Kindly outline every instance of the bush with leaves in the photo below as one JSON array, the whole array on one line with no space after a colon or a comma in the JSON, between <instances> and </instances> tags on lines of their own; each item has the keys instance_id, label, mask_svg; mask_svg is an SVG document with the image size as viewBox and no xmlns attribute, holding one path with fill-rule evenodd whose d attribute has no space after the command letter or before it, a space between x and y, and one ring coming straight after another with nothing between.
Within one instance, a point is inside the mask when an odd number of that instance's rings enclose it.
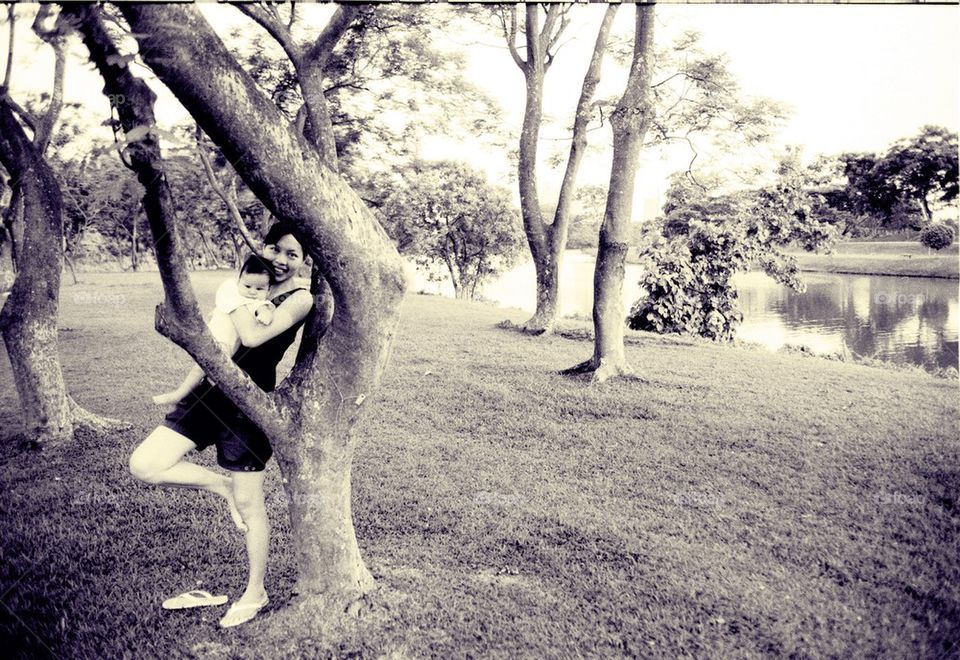
<instances>
[{"instance_id":1,"label":"bush with leaves","mask_svg":"<svg viewBox=\"0 0 960 660\"><path fill-rule=\"evenodd\" d=\"M952 245L955 238L953 229L945 224L940 223L936 223L928 226L922 230L919 236L919 242L925 247L938 251Z\"/></svg>"},{"instance_id":2,"label":"bush with leaves","mask_svg":"<svg viewBox=\"0 0 960 660\"><path fill-rule=\"evenodd\" d=\"M795 259L781 250L786 245L797 244L811 251L828 244L836 238L837 228L816 219L810 210L817 200L808 191L807 180L794 155L781 162L775 184L759 190L732 194L708 196L705 191L683 178L676 178L669 193L661 230L641 250L641 265L645 274L640 283L646 295L634 304L628 317L630 328L657 332L699 335L718 341L729 341L743 318L736 304L737 292L731 280L735 274L754 268L762 270L779 282L803 291Z\"/></svg>"}]
</instances>

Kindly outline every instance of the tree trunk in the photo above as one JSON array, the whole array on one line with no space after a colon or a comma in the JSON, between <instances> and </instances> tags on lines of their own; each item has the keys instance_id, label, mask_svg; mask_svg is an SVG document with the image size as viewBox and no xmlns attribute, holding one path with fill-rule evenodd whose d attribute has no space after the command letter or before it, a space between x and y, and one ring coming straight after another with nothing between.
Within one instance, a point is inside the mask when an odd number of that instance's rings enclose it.
<instances>
[{"instance_id":1,"label":"tree trunk","mask_svg":"<svg viewBox=\"0 0 960 660\"><path fill-rule=\"evenodd\" d=\"M30 142L8 104L0 100L0 161L10 174L23 206L24 231L17 277L0 314L0 327L9 357L25 425L25 439L30 446L39 447L71 438L77 427L88 427L97 432L128 426L118 421L94 416L80 408L67 394L59 358L58 339L58 319L62 233L62 197L53 171Z\"/></svg>"},{"instance_id":2,"label":"tree trunk","mask_svg":"<svg viewBox=\"0 0 960 660\"><path fill-rule=\"evenodd\" d=\"M594 277L594 355L588 360L570 369L564 373L589 373L595 381L631 374L631 370L625 360L623 339L625 320L622 292L625 264L629 243L636 172L644 136L652 118L653 109L649 99L653 43L654 5L636 5L636 27L633 60L625 91L610 119L613 135L613 160L604 219L600 229L598 253Z\"/></svg>"},{"instance_id":3,"label":"tree trunk","mask_svg":"<svg viewBox=\"0 0 960 660\"><path fill-rule=\"evenodd\" d=\"M131 267L134 272L138 272L138 251L137 244L138 218L134 217L132 226L131 237Z\"/></svg>"},{"instance_id":4,"label":"tree trunk","mask_svg":"<svg viewBox=\"0 0 960 660\"><path fill-rule=\"evenodd\" d=\"M601 65L617 5L608 6L599 28L590 63L584 78L576 111L570 151L552 224L545 225L539 201L536 177L537 146L542 115L542 99L545 68L546 47L553 35L551 26L540 33L537 4L528 4L527 9L527 60L520 63L526 78L526 104L520 144L520 162L518 172L524 228L536 273L536 309L534 315L522 325L524 330L533 334L551 333L558 315L559 275L569 230L570 211L578 173L587 145L586 131L592 109L592 100L600 78ZM548 17L548 26L555 23ZM552 7L547 12L558 10Z\"/></svg>"},{"instance_id":5,"label":"tree trunk","mask_svg":"<svg viewBox=\"0 0 960 660\"><path fill-rule=\"evenodd\" d=\"M282 118L276 108L238 64L194 6L134 4L120 6L138 39L145 61L183 104L254 192L276 217L301 228L305 249L317 265L313 289L318 289L321 276L329 283L335 308L326 333L317 332L318 319L329 307L319 299L291 374L272 394L261 391L220 351L206 329L179 261L176 244L164 230L173 228L173 207L162 174L159 146L154 136L141 137L131 159L147 192L147 207L168 302L158 308L158 328L192 355L203 369L269 437L286 480L297 565L298 602L321 617L336 617L373 587L373 581L360 556L350 510L350 468L356 440L352 432L363 405L379 384L399 317L404 288L402 262L393 244L359 197ZM143 83L117 64L116 51L91 7L68 5L64 10L81 14L84 39L106 83L107 94L125 94L119 116L126 132L140 125L153 126L152 96Z\"/></svg>"}]
</instances>

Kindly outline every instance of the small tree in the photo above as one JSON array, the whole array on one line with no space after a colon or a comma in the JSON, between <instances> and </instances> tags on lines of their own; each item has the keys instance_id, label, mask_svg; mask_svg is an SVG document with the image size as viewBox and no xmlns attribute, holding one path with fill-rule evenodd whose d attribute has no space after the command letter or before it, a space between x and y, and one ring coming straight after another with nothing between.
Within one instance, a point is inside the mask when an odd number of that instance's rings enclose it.
<instances>
[{"instance_id":1,"label":"small tree","mask_svg":"<svg viewBox=\"0 0 960 660\"><path fill-rule=\"evenodd\" d=\"M922 230L919 236L919 242L925 247L938 251L950 246L953 242L955 237L952 229L944 224L936 223L930 225Z\"/></svg>"},{"instance_id":2,"label":"small tree","mask_svg":"<svg viewBox=\"0 0 960 660\"><path fill-rule=\"evenodd\" d=\"M523 233L518 212L511 207L506 191L491 186L483 175L463 164L453 161L431 162L417 161L395 182L381 189L393 189L381 207L384 227L397 243L402 254L413 256L421 266L445 265L448 271L458 299L474 299L479 283L513 263L522 248Z\"/></svg>"},{"instance_id":3,"label":"small tree","mask_svg":"<svg viewBox=\"0 0 960 660\"><path fill-rule=\"evenodd\" d=\"M720 341L730 340L743 315L736 306L737 294L731 278L738 272L758 267L778 281L799 291L803 290L795 260L780 249L795 242L811 252L835 239L836 227L819 220L811 211L817 202L816 196L808 192L808 181L795 156L790 156L780 164L776 184L754 192L708 196L704 190L683 179L676 179L669 193L661 232L641 253L645 274L641 284L648 294L633 305L627 321L631 328L662 333L694 334Z\"/></svg>"}]
</instances>

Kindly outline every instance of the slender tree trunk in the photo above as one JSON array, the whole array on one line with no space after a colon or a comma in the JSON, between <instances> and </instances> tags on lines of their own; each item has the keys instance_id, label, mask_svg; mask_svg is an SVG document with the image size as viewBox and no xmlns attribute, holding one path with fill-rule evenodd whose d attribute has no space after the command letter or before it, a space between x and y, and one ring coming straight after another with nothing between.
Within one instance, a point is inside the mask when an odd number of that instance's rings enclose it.
<instances>
[{"instance_id":1,"label":"slender tree trunk","mask_svg":"<svg viewBox=\"0 0 960 660\"><path fill-rule=\"evenodd\" d=\"M97 417L80 408L67 394L59 358L58 337L58 320L62 233L62 197L54 174L42 156L31 144L8 104L0 99L0 161L16 182L15 187L23 205L24 231L19 270L12 289L0 313L0 328L9 357L25 425L25 438L31 446L39 447L71 438L76 428L84 427L97 432L128 426L118 421Z\"/></svg>"},{"instance_id":2,"label":"slender tree trunk","mask_svg":"<svg viewBox=\"0 0 960 660\"><path fill-rule=\"evenodd\" d=\"M594 353L590 359L570 369L565 373L591 373L594 380L602 381L612 377L631 374L631 370L625 360L623 339L625 320L622 292L626 258L629 243L636 172L644 136L649 126L653 111L649 93L653 52L654 5L637 5L634 54L626 89L610 119L614 146L611 174L604 219L600 229L598 253L594 277Z\"/></svg>"},{"instance_id":3,"label":"slender tree trunk","mask_svg":"<svg viewBox=\"0 0 960 660\"><path fill-rule=\"evenodd\" d=\"M139 262L138 257L138 249L137 245L138 237L138 219L136 216L133 220L131 235L131 267L134 272L138 271Z\"/></svg>"},{"instance_id":4,"label":"slender tree trunk","mask_svg":"<svg viewBox=\"0 0 960 660\"><path fill-rule=\"evenodd\" d=\"M391 241L359 197L282 118L276 108L238 64L194 6L131 4L120 7L136 35L146 62L179 99L252 190L276 216L302 229L304 246L317 265L313 289L325 278L334 299L333 315L324 334L318 320L330 307L321 299L308 323L293 372L272 394L261 391L224 356L206 330L168 230L174 229L172 203L162 175L159 146L149 134L137 142L131 159L146 190L147 205L167 300L158 310L158 328L186 350L254 422L267 434L274 446L290 502L293 549L297 563L296 604L311 616L297 619L303 624L334 620L373 587L373 581L360 556L350 510L350 470L356 439L352 432L364 403L378 387L397 324L404 287L402 262ZM144 83L116 64L116 51L91 7L64 8L82 15L81 28L92 58L105 79L107 94L123 94L126 101L119 109L124 130L153 125L152 96Z\"/></svg>"}]
</instances>

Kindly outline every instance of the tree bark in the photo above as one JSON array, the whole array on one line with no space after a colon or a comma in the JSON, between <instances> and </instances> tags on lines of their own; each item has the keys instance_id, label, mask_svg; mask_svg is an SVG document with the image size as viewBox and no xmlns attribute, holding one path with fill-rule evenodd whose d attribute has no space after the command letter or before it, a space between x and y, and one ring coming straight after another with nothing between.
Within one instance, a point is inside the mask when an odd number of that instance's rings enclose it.
<instances>
[{"instance_id":1,"label":"tree bark","mask_svg":"<svg viewBox=\"0 0 960 660\"><path fill-rule=\"evenodd\" d=\"M613 135L613 159L605 213L599 236L599 246L594 277L594 354L590 359L569 369L565 373L588 373L598 382L613 377L632 374L625 358L623 337L625 320L622 292L626 256L629 246L629 234L637 167L644 137L652 119L653 109L649 92L653 61L654 5L636 5L636 22L633 59L625 91L610 119Z\"/></svg>"},{"instance_id":2,"label":"tree bark","mask_svg":"<svg viewBox=\"0 0 960 660\"><path fill-rule=\"evenodd\" d=\"M361 558L354 531L350 503L350 467L356 442L352 431L365 402L378 387L396 328L404 289L402 262L388 236L354 191L321 158L304 137L292 130L227 50L194 6L129 5L120 6L138 39L143 59L179 99L248 185L275 216L301 229L307 250L317 266L314 289L321 275L329 284L334 303L333 314L324 334L317 319L330 307L322 299L308 322L292 374L272 394L261 391L222 354L206 331L183 272L176 272L179 255L166 234L159 237L157 253L167 297L158 328L192 355L205 371L271 439L283 474L289 501L297 575L296 592L309 611L336 616L373 588L373 580ZM92 24L89 12L80 25L91 55L106 80L108 93L127 93L122 109L135 115L122 120L126 131L146 121L152 126L152 98L135 91L144 84L117 66L101 26ZM149 204L148 213L153 230L173 229L173 208ZM160 155L153 136L144 148L138 167L157 167ZM168 305L174 314L163 314Z\"/></svg>"},{"instance_id":3,"label":"tree bark","mask_svg":"<svg viewBox=\"0 0 960 660\"><path fill-rule=\"evenodd\" d=\"M10 246L11 263L14 273L19 269L19 263L21 247L23 239L23 203L22 194L19 187L13 187L11 193L11 198L9 204L3 213L3 220Z\"/></svg>"}]
</instances>

